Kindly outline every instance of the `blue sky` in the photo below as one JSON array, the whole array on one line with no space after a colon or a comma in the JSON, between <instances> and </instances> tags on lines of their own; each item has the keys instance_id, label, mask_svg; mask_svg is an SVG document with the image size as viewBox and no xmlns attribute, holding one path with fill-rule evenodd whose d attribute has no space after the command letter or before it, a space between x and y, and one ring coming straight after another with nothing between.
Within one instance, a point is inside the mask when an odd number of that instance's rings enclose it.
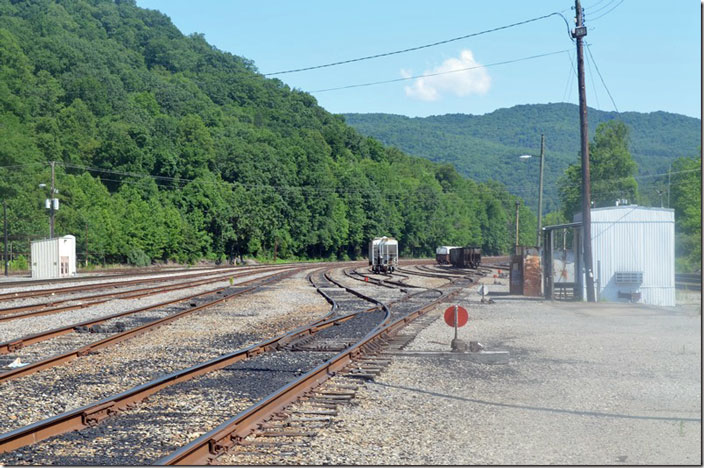
<instances>
[{"instance_id":1,"label":"blue sky","mask_svg":"<svg viewBox=\"0 0 704 468\"><path fill-rule=\"evenodd\" d=\"M361 0L346 2L311 0L307 1L137 0L138 6L163 11L184 34L201 33L215 47L252 60L260 72L268 73L349 59L417 46L486 30L560 11L571 22L574 15L572 0L518 1L471 1ZM453 113L483 114L501 108L527 103L578 102L576 80L571 61L576 69L574 46L567 33L564 20L555 16L520 26L417 51L318 70L281 75L277 77L293 87L312 93L323 107L332 112L379 112L419 116ZM662 110L701 118L701 43L700 2L695 0L583 0L590 47L595 63L586 53L587 105L607 111L615 110L596 72L597 65L619 111L649 112ZM374 86L324 92L313 91L362 83L395 79L477 66L469 71ZM571 51L510 64L482 67L489 64L565 50Z\"/></svg>"}]
</instances>

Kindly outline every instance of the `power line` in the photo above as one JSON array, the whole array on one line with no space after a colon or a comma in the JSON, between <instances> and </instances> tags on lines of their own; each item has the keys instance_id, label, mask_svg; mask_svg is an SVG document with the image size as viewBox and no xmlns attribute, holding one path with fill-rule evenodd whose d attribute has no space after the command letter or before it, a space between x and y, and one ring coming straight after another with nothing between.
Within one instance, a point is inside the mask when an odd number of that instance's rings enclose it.
<instances>
[{"instance_id":1,"label":"power line","mask_svg":"<svg viewBox=\"0 0 704 468\"><path fill-rule=\"evenodd\" d=\"M319 93L346 89L371 86L375 85L392 83L416 79L461 72L467 71L480 68L484 68L501 65L519 62L568 52L571 49L566 49L562 50L536 55L510 60L488 64L441 72L419 75L388 80L364 83L344 86L311 91L308 92L313 93Z\"/></svg>"},{"instance_id":2,"label":"power line","mask_svg":"<svg viewBox=\"0 0 704 468\"><path fill-rule=\"evenodd\" d=\"M549 14L514 23L482 31L461 36L432 43L414 47L362 57L340 61L314 66L287 70L263 74L263 76L271 76L312 70L331 67L346 64L395 55L437 46L461 40L515 27L548 18L552 16L560 16L566 23L569 31L569 24L560 12L554 12Z\"/></svg>"},{"instance_id":3,"label":"power line","mask_svg":"<svg viewBox=\"0 0 704 468\"><path fill-rule=\"evenodd\" d=\"M618 112L619 112L615 102L599 70L598 66L595 61L592 54L588 43L585 43L586 45L587 50L591 60L589 61L593 62L596 69L598 75L603 85L606 90L609 97L617 113Z\"/></svg>"},{"instance_id":4,"label":"power line","mask_svg":"<svg viewBox=\"0 0 704 468\"><path fill-rule=\"evenodd\" d=\"M601 108L599 101L594 79L593 78L593 73L592 69L591 62L590 60L586 60L588 68L589 68L589 73L591 80L593 90L595 99L596 101L596 107L597 109Z\"/></svg>"},{"instance_id":5,"label":"power line","mask_svg":"<svg viewBox=\"0 0 704 468\"><path fill-rule=\"evenodd\" d=\"M603 2L603 0L592 6L584 9L590 13L591 14L595 14L608 8L614 4L617 0L609 0L607 4L604 5L599 8L592 10L590 10Z\"/></svg>"},{"instance_id":6,"label":"power line","mask_svg":"<svg viewBox=\"0 0 704 468\"><path fill-rule=\"evenodd\" d=\"M588 9L593 8L597 6L607 0L599 0L598 2L594 4L589 6L590 7L585 7L585 9L590 10ZM601 9L601 8L597 10L597 11Z\"/></svg>"},{"instance_id":7,"label":"power line","mask_svg":"<svg viewBox=\"0 0 704 468\"><path fill-rule=\"evenodd\" d=\"M620 2L615 5L615 6L604 13L595 18L594 17L591 21L593 22L605 16L611 12L623 3L624 0L621 0Z\"/></svg>"},{"instance_id":8,"label":"power line","mask_svg":"<svg viewBox=\"0 0 704 468\"><path fill-rule=\"evenodd\" d=\"M11 169L29 166L34 165L46 165L49 163L43 162L32 162L28 163L10 165L0 166L0 168L5 169Z\"/></svg>"}]
</instances>

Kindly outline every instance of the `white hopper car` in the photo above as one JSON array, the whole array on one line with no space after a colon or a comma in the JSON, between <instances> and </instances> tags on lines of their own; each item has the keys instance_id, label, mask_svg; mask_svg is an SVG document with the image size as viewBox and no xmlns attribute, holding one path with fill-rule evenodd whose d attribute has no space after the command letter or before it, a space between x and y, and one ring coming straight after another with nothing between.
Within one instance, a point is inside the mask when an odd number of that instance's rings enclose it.
<instances>
[{"instance_id":1,"label":"white hopper car","mask_svg":"<svg viewBox=\"0 0 704 468\"><path fill-rule=\"evenodd\" d=\"M387 273L393 272L398 267L398 243L394 238L388 237L378 237L369 242L369 264L373 272L378 273L382 272Z\"/></svg>"}]
</instances>

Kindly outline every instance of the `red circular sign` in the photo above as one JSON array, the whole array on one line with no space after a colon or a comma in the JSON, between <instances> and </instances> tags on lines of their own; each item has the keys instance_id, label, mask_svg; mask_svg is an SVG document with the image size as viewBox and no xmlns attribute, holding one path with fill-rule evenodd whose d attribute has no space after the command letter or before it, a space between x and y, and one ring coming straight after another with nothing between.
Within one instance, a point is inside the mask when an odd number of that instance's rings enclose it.
<instances>
[{"instance_id":1,"label":"red circular sign","mask_svg":"<svg viewBox=\"0 0 704 468\"><path fill-rule=\"evenodd\" d=\"M468 313L466 309L458 305L457 310L457 326L460 327L464 326L468 321ZM451 306L447 308L444 314L444 319L447 324L452 327L455 327L454 312L455 306Z\"/></svg>"}]
</instances>

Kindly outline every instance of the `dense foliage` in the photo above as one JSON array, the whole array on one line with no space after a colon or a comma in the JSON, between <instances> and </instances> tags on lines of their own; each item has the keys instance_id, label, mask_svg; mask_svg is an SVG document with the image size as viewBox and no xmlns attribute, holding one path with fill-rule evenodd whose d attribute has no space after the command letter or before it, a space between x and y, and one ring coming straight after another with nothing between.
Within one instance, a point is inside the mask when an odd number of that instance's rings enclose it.
<instances>
[{"instance_id":1,"label":"dense foliage","mask_svg":"<svg viewBox=\"0 0 704 468\"><path fill-rule=\"evenodd\" d=\"M411 154L439 162L450 162L464 175L482 181L492 179L503 183L513 193L524 198L529 206L537 208L538 176L538 157L520 161L517 156L525 154L540 155L540 133L546 136L544 196L543 208L545 212L558 210L559 206L557 181L569 165L577 161L580 143L578 106L566 103L521 105L481 115L456 114L418 118L386 114L346 114L346 121L362 133L379 139L384 143L394 145ZM692 154L701 144L700 120L672 113L606 112L588 108L590 138L593 138L598 124L616 119L624 122L630 130L630 150L639 168L639 175L648 176L666 172L669 164L682 155ZM643 200L651 203L660 202L655 189L641 184Z\"/></svg>"},{"instance_id":2,"label":"dense foliage","mask_svg":"<svg viewBox=\"0 0 704 468\"><path fill-rule=\"evenodd\" d=\"M680 158L672 164L672 174L670 182L670 189L671 205L675 210L675 223L677 266L678 270L684 272L701 271L702 261L702 219L701 215L702 175L701 156L697 158Z\"/></svg>"},{"instance_id":3,"label":"dense foliage","mask_svg":"<svg viewBox=\"0 0 704 468\"><path fill-rule=\"evenodd\" d=\"M134 0L0 0L0 195L7 200L13 252L27 252L29 240L48 234L48 217L43 203L49 192L37 186L49 183L48 161L55 161L61 207L56 216L56 235L76 234L80 257L92 261L144 263L155 260L192 261L203 257L217 259L242 255L314 258L356 258L364 255L368 239L382 234L398 238L403 254L431 255L437 245L481 244L486 254L506 252L512 244L514 198L499 183L480 184L460 176L453 167L411 157L356 132L339 117L324 111L312 96L260 75L251 61L215 49L199 35L183 36L164 14L136 7ZM521 243L533 244L536 216L521 206Z\"/></svg>"}]
</instances>

